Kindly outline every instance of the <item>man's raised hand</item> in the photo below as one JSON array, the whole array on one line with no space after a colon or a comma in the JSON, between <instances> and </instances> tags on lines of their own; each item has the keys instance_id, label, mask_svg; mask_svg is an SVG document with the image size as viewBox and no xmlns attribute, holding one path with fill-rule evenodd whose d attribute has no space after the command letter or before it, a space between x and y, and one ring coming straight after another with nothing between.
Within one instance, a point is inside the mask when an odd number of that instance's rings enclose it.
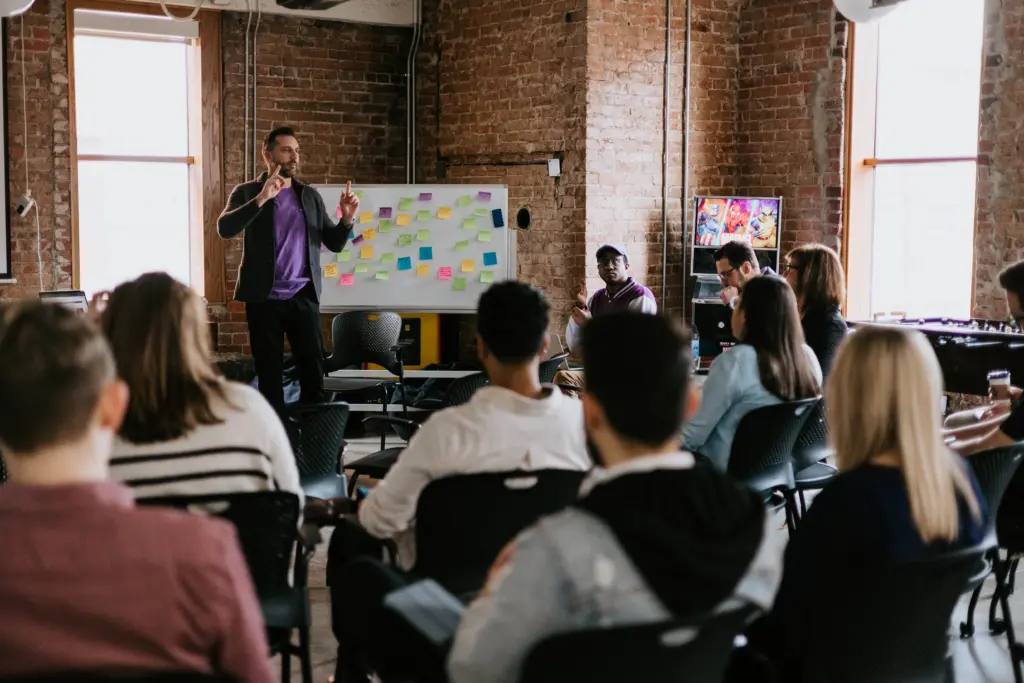
<instances>
[{"instance_id":1,"label":"man's raised hand","mask_svg":"<svg viewBox=\"0 0 1024 683\"><path fill-rule=\"evenodd\" d=\"M276 197L285 186L285 179L279 175L280 165L277 165L266 181L260 193L257 197L257 203L262 206L266 202Z\"/></svg>"},{"instance_id":2,"label":"man's raised hand","mask_svg":"<svg viewBox=\"0 0 1024 683\"><path fill-rule=\"evenodd\" d=\"M351 179L346 184L346 188L339 201L339 207L341 210L341 215L343 222L352 223L360 205L359 198L351 191Z\"/></svg>"}]
</instances>

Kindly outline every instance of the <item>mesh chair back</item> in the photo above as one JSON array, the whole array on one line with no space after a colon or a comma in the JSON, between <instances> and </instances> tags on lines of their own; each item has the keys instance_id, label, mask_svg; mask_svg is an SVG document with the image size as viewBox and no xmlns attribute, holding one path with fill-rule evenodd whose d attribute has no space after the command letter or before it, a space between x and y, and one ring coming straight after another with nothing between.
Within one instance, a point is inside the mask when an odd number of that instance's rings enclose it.
<instances>
[{"instance_id":1,"label":"mesh chair back","mask_svg":"<svg viewBox=\"0 0 1024 683\"><path fill-rule=\"evenodd\" d=\"M147 506L167 506L186 510L194 506L232 523L236 529L240 544L258 594L264 596L283 591L290 591L289 576L292 555L298 538L299 504L296 494L278 491L144 499L137 502Z\"/></svg>"},{"instance_id":2,"label":"mesh chair back","mask_svg":"<svg viewBox=\"0 0 1024 683\"><path fill-rule=\"evenodd\" d=\"M380 365L393 374L400 375L400 369L395 353L391 349L398 344L403 322L397 313L385 312L374 314L358 311L350 311L335 316L332 322L332 353L324 363L325 371L331 371L347 367L370 363Z\"/></svg>"},{"instance_id":3,"label":"mesh chair back","mask_svg":"<svg viewBox=\"0 0 1024 683\"><path fill-rule=\"evenodd\" d=\"M478 590L482 587L491 565L503 547L521 531L542 516L562 509L576 500L584 472L549 469L530 472L521 471L459 475L435 480L426 487L419 498L416 513L416 539L417 557L415 570L418 575L435 579L456 595Z\"/></svg>"},{"instance_id":4,"label":"mesh chair back","mask_svg":"<svg viewBox=\"0 0 1024 683\"><path fill-rule=\"evenodd\" d=\"M618 683L637 680L695 683L721 683L733 648L734 639L756 612L751 606L701 619L677 620L649 625L593 629L561 634L545 639L531 651L525 662L519 679L520 683L563 683L567 681L586 681L590 683Z\"/></svg>"},{"instance_id":5,"label":"mesh chair back","mask_svg":"<svg viewBox=\"0 0 1024 683\"><path fill-rule=\"evenodd\" d=\"M484 373L477 373L458 378L451 383L446 391L445 398L445 406L449 407L461 405L468 403L477 390L489 384L489 377Z\"/></svg>"},{"instance_id":6,"label":"mesh chair back","mask_svg":"<svg viewBox=\"0 0 1024 683\"><path fill-rule=\"evenodd\" d=\"M349 404L342 402L315 404L298 404L288 408L286 424L300 477L312 477L339 473L339 467L349 413Z\"/></svg>"},{"instance_id":7,"label":"mesh chair back","mask_svg":"<svg viewBox=\"0 0 1024 683\"><path fill-rule=\"evenodd\" d=\"M828 434L828 427L824 401L820 399L812 409L800 432L794 445L792 456L794 471L799 472L822 460L826 454Z\"/></svg>"},{"instance_id":8,"label":"mesh chair back","mask_svg":"<svg viewBox=\"0 0 1024 683\"><path fill-rule=\"evenodd\" d=\"M120 672L88 672L77 671L69 672L52 673L36 676L0 677L0 683L67 683L73 681L77 683L232 683L235 679L225 676L210 674L187 672L130 673Z\"/></svg>"},{"instance_id":9,"label":"mesh chair back","mask_svg":"<svg viewBox=\"0 0 1024 683\"><path fill-rule=\"evenodd\" d=\"M967 458L975 474L982 494L989 507L990 514L993 519L997 518L1001 502L1008 487L1024 457L1024 444L1019 443L1008 446L991 449L973 454Z\"/></svg>"},{"instance_id":10,"label":"mesh chair back","mask_svg":"<svg viewBox=\"0 0 1024 683\"><path fill-rule=\"evenodd\" d=\"M565 362L570 353L566 352L552 357L540 363L539 372L539 376L541 383L549 383L553 382L556 375Z\"/></svg>"},{"instance_id":11,"label":"mesh chair back","mask_svg":"<svg viewBox=\"0 0 1024 683\"><path fill-rule=\"evenodd\" d=\"M795 401L791 401L756 409L744 416L740 422L731 447L728 473L735 478L746 483L755 491L765 491L780 487L790 487L794 485L791 457L795 443L805 423L820 399L812 398Z\"/></svg>"}]
</instances>

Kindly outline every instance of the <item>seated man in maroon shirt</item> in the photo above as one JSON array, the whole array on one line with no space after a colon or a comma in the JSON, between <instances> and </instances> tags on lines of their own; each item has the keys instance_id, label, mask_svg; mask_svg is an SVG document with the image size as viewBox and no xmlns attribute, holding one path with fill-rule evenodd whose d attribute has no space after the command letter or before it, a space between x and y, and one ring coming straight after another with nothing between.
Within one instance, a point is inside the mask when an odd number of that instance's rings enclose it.
<instances>
[{"instance_id":1,"label":"seated man in maroon shirt","mask_svg":"<svg viewBox=\"0 0 1024 683\"><path fill-rule=\"evenodd\" d=\"M35 301L5 307L0 328L0 442L11 479L0 492L0 678L75 672L216 672L238 681L262 683L272 681L261 613L233 528L224 522L169 510L134 508L129 489L106 480L112 441L127 408L127 387L116 378L114 360L98 329L89 320L62 306Z\"/></svg>"}]
</instances>

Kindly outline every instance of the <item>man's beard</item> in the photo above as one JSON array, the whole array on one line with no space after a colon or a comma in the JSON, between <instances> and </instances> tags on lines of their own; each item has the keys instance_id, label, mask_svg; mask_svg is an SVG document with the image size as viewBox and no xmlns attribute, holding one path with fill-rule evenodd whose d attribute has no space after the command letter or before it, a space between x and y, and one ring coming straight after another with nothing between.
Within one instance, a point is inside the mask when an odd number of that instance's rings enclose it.
<instances>
[{"instance_id":1,"label":"man's beard","mask_svg":"<svg viewBox=\"0 0 1024 683\"><path fill-rule=\"evenodd\" d=\"M294 177L295 174L298 169L298 165L294 164L291 168L286 164L282 164L280 167L279 174L281 177L288 178Z\"/></svg>"}]
</instances>

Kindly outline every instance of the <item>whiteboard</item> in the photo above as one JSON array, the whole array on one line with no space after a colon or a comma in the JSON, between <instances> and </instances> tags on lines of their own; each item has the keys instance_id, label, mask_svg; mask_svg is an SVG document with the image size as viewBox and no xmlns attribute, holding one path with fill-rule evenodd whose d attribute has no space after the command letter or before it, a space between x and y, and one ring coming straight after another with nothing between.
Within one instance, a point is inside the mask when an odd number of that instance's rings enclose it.
<instances>
[{"instance_id":1,"label":"whiteboard","mask_svg":"<svg viewBox=\"0 0 1024 683\"><path fill-rule=\"evenodd\" d=\"M353 238L340 255L321 249L320 260L322 280L321 311L328 312L347 310L389 310L399 312L475 313L480 295L493 283L516 277L516 231L509 226L507 185L352 185L360 200ZM335 212L345 185L315 185L329 211ZM451 279L442 279L441 268L451 268ZM496 221L495 210L501 213Z\"/></svg>"}]
</instances>

